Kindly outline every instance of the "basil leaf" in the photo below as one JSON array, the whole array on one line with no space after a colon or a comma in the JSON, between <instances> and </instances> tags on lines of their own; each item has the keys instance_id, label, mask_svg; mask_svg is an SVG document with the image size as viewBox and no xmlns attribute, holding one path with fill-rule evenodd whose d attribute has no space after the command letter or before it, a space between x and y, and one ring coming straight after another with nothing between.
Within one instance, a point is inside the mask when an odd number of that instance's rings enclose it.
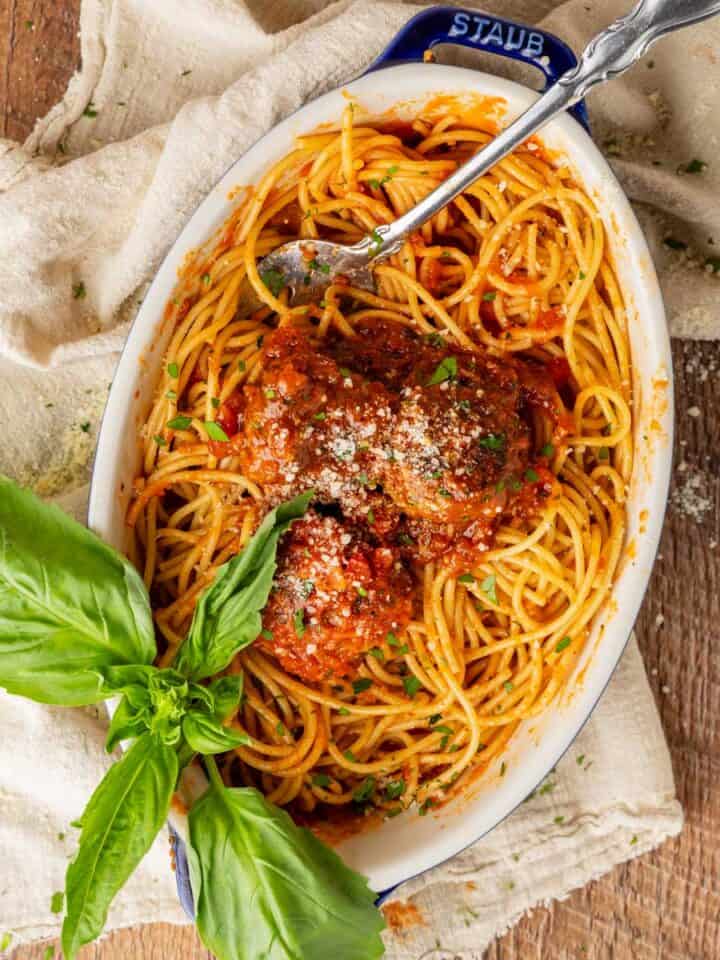
<instances>
[{"instance_id":1,"label":"basil leaf","mask_svg":"<svg viewBox=\"0 0 720 960\"><path fill-rule=\"evenodd\" d=\"M110 754L121 740L137 737L149 730L148 714L131 703L127 696L123 697L113 715L108 730L106 741L106 750Z\"/></svg>"},{"instance_id":2,"label":"basil leaf","mask_svg":"<svg viewBox=\"0 0 720 960\"><path fill-rule=\"evenodd\" d=\"M224 721L239 707L242 696L244 675L240 673L225 676L218 678L211 683L209 689L214 699L214 715L220 722Z\"/></svg>"},{"instance_id":3,"label":"basil leaf","mask_svg":"<svg viewBox=\"0 0 720 960\"><path fill-rule=\"evenodd\" d=\"M247 734L237 732L231 728L222 726L220 722L197 711L192 711L184 717L182 724L182 733L184 738L193 751L206 755L218 754L231 750L240 745L248 745L251 741Z\"/></svg>"},{"instance_id":4,"label":"basil leaf","mask_svg":"<svg viewBox=\"0 0 720 960\"><path fill-rule=\"evenodd\" d=\"M146 733L131 748L107 773L93 794L80 821L82 829L78 852L68 868L66 876L66 915L62 930L62 946L65 960L73 960L81 946L95 939L102 931L111 901L143 858L165 821L177 779L178 763L175 751Z\"/></svg>"},{"instance_id":5,"label":"basil leaf","mask_svg":"<svg viewBox=\"0 0 720 960\"><path fill-rule=\"evenodd\" d=\"M197 925L204 944L221 960L245 960L259 956L274 960L327 960L329 955L347 960L373 960L383 955L383 945L379 934L385 923L374 905L375 894L368 887L365 879L344 865L341 859L307 830L297 827L286 812L270 804L259 792L251 788L229 789L216 783L189 811L190 842L188 854Z\"/></svg>"},{"instance_id":6,"label":"basil leaf","mask_svg":"<svg viewBox=\"0 0 720 960\"><path fill-rule=\"evenodd\" d=\"M310 491L280 505L268 513L257 531L241 553L219 569L212 585L204 591L197 605L188 635L180 647L174 665L177 670L193 680L198 680L222 672L237 652L252 643L259 634L262 626L261 612L267 601L276 567L276 552L280 536L285 533L293 521L305 513L313 493Z\"/></svg>"},{"instance_id":7,"label":"basil leaf","mask_svg":"<svg viewBox=\"0 0 720 960\"><path fill-rule=\"evenodd\" d=\"M12 692L41 702L65 705L82 705L102 700L101 683L96 671L101 666L128 663L151 663L157 653L148 596L139 574L126 559L57 508L45 503L0 475L0 685Z\"/></svg>"}]
</instances>

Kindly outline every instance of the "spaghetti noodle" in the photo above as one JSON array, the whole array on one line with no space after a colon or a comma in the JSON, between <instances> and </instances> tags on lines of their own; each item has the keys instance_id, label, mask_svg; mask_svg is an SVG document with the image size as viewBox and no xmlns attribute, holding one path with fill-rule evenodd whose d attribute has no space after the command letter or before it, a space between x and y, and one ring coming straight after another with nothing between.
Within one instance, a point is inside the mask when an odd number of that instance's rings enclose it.
<instances>
[{"instance_id":1,"label":"spaghetti noodle","mask_svg":"<svg viewBox=\"0 0 720 960\"><path fill-rule=\"evenodd\" d=\"M144 458L128 520L135 530L134 560L145 575L168 665L189 626L196 599L220 565L242 549L271 503L313 486L319 496L314 509L286 536L262 634L229 668L245 674L245 698L233 722L251 741L223 759L227 782L254 785L302 818L340 808L395 814L416 801L423 813L497 758L522 720L539 715L561 691L614 579L625 531L624 499L632 468L630 359L624 306L598 211L561 163L551 161L534 139L498 164L375 269L376 293L335 281L318 304L290 307L282 276L259 275L257 261L288 239L357 241L415 204L494 134L494 124L477 111L427 110L405 125L357 122L350 104L339 129L309 133L243 197L213 246L189 263L166 315L173 331L161 384L143 433ZM249 314L244 307L248 280L261 305Z\"/></svg>"}]
</instances>

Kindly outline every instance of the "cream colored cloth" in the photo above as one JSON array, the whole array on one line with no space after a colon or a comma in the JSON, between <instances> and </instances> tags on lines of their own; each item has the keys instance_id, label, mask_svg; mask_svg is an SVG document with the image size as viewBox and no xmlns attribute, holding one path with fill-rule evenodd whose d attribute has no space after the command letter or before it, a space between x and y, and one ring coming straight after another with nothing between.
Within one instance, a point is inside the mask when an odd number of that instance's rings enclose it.
<instances>
[{"instance_id":1,"label":"cream colored cloth","mask_svg":"<svg viewBox=\"0 0 720 960\"><path fill-rule=\"evenodd\" d=\"M189 215L228 165L270 127L300 104L360 73L416 8L397 3L247 0L83 0L81 19L83 70L72 80L65 98L38 126L24 146L5 142L0 148L0 413L3 425L0 469L50 495L86 483L97 428L118 353L146 283ZM556 898L679 831L682 822L666 746L634 641L594 715L546 788L486 838L446 865L399 889L398 897L413 897L425 922L387 939L389 958L478 957L486 943L534 904ZM639 208L660 272L674 334L710 338L720 334L719 279L713 274L713 232L720 223L717 153L720 30L714 22L664 40L628 77L593 93L590 104L594 132ZM0 703L0 929L24 940L57 933L58 919L50 910L50 894L60 889L74 834L69 827L108 762L102 751L102 721L91 712L43 708L1 694ZM156 920L182 921L162 838L110 914L110 927ZM540 20L577 47L625 7L625 3L572 0L558 7L543 0L484 3L484 7L527 22ZM507 73L504 61L463 54L462 60ZM676 173L694 159L708 163L700 174ZM662 242L668 237L685 242L688 248L675 251ZM82 488L70 506L83 515Z\"/></svg>"}]
</instances>

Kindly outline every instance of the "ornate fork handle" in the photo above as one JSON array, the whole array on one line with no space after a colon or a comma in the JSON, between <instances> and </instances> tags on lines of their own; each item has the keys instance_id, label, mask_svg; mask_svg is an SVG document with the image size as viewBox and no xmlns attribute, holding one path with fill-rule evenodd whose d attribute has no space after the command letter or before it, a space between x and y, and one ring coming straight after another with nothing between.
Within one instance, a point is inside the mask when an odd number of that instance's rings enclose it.
<instances>
[{"instance_id":1,"label":"ornate fork handle","mask_svg":"<svg viewBox=\"0 0 720 960\"><path fill-rule=\"evenodd\" d=\"M490 168L556 115L581 99L591 87L621 74L636 62L658 38L670 32L720 13L720 0L641 0L630 13L614 22L589 42L576 66L565 74L526 111L496 137L415 206L391 224L378 227L373 238L367 238L346 251L360 262L387 258L399 250L405 238L442 209Z\"/></svg>"}]
</instances>

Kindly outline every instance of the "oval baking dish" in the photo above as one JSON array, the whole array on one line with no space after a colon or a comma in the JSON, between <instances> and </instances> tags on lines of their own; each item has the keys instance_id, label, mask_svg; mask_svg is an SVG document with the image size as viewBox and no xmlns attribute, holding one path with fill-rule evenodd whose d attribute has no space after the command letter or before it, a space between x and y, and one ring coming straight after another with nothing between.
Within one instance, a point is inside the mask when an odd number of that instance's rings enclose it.
<instances>
[{"instance_id":1,"label":"oval baking dish","mask_svg":"<svg viewBox=\"0 0 720 960\"><path fill-rule=\"evenodd\" d=\"M546 149L569 165L574 177L594 201L603 220L625 298L633 362L635 464L627 501L628 530L621 567L609 601L600 612L568 686L556 702L530 725L525 721L505 751L502 778L497 764L466 793L426 818L409 811L370 831L344 841L339 851L349 864L367 876L374 890L383 892L456 854L492 829L532 792L570 745L590 715L611 676L626 645L649 578L661 531L670 473L672 444L672 384L669 340L656 276L640 227L614 175L582 125L587 121L582 104L575 111L552 121L539 135ZM257 182L269 166L289 152L294 137L323 124L337 122L350 94L372 117L414 109L439 96L491 98L502 123L508 122L527 108L538 95L516 83L470 69L425 62L401 63L408 59L426 60L425 52L436 43L457 43L523 60L542 70L550 83L575 61L567 46L548 34L479 13L451 8L432 8L414 17L364 76L309 103L269 132L233 165L192 216L158 271L133 325L114 380L100 434L91 491L88 525L121 551L126 545L125 517L139 460L138 429L149 408L171 330L162 326L163 311L177 281L178 271L189 252L205 243L233 211L232 188ZM182 848L178 843L178 879L184 906L192 910ZM173 811L170 822L181 838L186 832L186 817Z\"/></svg>"}]
</instances>

